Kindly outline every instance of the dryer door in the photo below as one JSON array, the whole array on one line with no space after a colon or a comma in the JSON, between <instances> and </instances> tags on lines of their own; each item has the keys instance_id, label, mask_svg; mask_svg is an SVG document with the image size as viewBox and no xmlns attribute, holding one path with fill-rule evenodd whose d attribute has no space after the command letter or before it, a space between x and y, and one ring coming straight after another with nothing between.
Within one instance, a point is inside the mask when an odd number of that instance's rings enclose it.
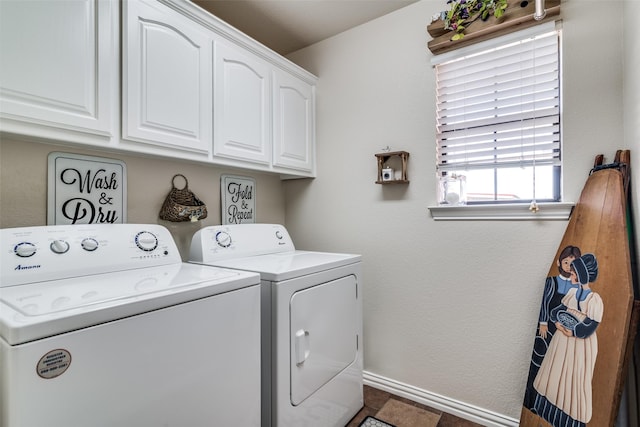
<instances>
[{"instance_id":1,"label":"dryer door","mask_svg":"<svg viewBox=\"0 0 640 427\"><path fill-rule=\"evenodd\" d=\"M290 323L291 401L292 405L298 405L347 367L354 362L357 352L357 308L356 277L351 275L293 293L290 303Z\"/></svg>"}]
</instances>

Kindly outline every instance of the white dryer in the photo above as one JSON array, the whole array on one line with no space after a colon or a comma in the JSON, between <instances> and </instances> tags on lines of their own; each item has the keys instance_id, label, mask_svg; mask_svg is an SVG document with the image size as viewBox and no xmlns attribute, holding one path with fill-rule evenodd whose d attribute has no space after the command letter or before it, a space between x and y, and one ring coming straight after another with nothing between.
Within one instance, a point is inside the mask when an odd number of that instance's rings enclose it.
<instances>
[{"instance_id":1,"label":"white dryer","mask_svg":"<svg viewBox=\"0 0 640 427\"><path fill-rule=\"evenodd\" d=\"M240 224L207 227L197 231L192 240L190 254L191 262L260 273L262 286L262 400L263 426L286 427L343 427L363 406L362 280L360 255L303 251L296 250L287 230L282 225L268 224Z\"/></svg>"},{"instance_id":2,"label":"white dryer","mask_svg":"<svg viewBox=\"0 0 640 427\"><path fill-rule=\"evenodd\" d=\"M113 225L68 225L1 229L0 237L0 425L4 427L98 427L131 426L141 427L260 426L260 290L258 274L184 263L168 230L160 225L117 224Z\"/></svg>"}]
</instances>

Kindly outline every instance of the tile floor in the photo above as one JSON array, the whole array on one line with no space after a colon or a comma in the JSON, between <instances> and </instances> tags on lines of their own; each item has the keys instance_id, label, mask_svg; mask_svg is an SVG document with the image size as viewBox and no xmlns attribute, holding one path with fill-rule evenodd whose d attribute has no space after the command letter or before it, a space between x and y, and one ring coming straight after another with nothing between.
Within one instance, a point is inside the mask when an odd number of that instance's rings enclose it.
<instances>
[{"instance_id":1,"label":"tile floor","mask_svg":"<svg viewBox=\"0 0 640 427\"><path fill-rule=\"evenodd\" d=\"M365 405L361 410L349 423L346 427L358 427L361 422L368 416L373 416L381 420L392 424L398 427L477 427L481 425L473 422L472 422L392 394L366 385L364 387L364 401Z\"/></svg>"}]
</instances>

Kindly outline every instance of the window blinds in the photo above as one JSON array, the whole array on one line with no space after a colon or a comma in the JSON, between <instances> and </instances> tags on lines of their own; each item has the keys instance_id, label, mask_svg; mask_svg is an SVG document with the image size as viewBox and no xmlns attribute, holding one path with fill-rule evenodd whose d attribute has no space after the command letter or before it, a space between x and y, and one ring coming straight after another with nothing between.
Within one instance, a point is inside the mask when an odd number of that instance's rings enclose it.
<instances>
[{"instance_id":1,"label":"window blinds","mask_svg":"<svg viewBox=\"0 0 640 427\"><path fill-rule=\"evenodd\" d=\"M560 102L559 29L533 36L482 52L441 63L436 65L437 103L437 158L439 171L450 171L487 168L520 167L547 164L560 164Z\"/></svg>"}]
</instances>

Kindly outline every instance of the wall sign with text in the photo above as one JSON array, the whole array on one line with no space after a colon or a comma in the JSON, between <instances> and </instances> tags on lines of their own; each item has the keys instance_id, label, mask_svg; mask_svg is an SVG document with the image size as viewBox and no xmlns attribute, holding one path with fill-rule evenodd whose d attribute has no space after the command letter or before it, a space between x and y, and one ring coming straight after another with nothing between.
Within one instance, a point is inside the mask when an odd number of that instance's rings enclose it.
<instances>
[{"instance_id":1,"label":"wall sign with text","mask_svg":"<svg viewBox=\"0 0 640 427\"><path fill-rule=\"evenodd\" d=\"M256 186L255 179L230 175L221 175L221 224L255 223L255 208Z\"/></svg>"},{"instance_id":2,"label":"wall sign with text","mask_svg":"<svg viewBox=\"0 0 640 427\"><path fill-rule=\"evenodd\" d=\"M126 173L126 166L123 161L105 158L58 152L51 152L48 157L48 225L115 223L125 223L127 210Z\"/></svg>"}]
</instances>

